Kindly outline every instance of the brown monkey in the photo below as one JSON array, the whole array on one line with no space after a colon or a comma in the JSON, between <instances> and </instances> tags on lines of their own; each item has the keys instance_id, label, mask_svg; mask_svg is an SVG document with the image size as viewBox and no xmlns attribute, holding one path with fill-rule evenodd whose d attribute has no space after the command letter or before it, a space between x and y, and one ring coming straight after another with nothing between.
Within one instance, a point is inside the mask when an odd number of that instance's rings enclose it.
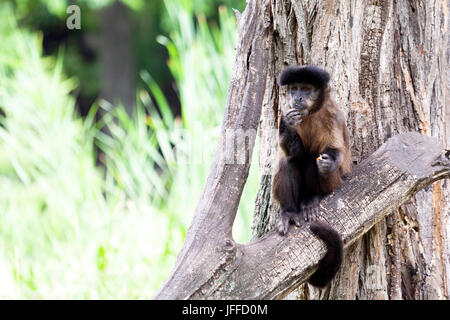
<instances>
[{"instance_id":1,"label":"brown monkey","mask_svg":"<svg viewBox=\"0 0 450 320\"><path fill-rule=\"evenodd\" d=\"M344 175L351 171L351 157L348 131L343 113L330 97L328 84L330 77L327 71L315 66L291 66L282 71L279 78L279 86L288 85L289 109L282 114L279 125L279 141L282 153L280 157L278 169L274 177L272 188L273 195L282 208L277 226L278 231L282 236L288 232L290 222L300 226L303 220L312 222L310 227L313 233L326 243L328 250L324 258L320 261L318 269L308 281L313 285L319 287L325 287L336 274L342 261L343 244L340 235L327 224L315 221L318 211L319 202L322 197L330 193L342 183Z\"/></svg>"}]
</instances>

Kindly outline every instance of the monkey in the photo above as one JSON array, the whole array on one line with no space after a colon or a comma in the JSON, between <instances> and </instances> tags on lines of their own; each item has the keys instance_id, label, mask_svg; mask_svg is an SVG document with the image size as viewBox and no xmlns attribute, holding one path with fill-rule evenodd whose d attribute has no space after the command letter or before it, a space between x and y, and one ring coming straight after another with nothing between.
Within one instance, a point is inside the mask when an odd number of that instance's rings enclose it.
<instances>
[{"instance_id":1,"label":"monkey","mask_svg":"<svg viewBox=\"0 0 450 320\"><path fill-rule=\"evenodd\" d=\"M322 198L333 191L342 183L344 178L351 170L351 156L349 135L344 115L331 98L329 84L330 76L328 72L316 66L307 65L305 66L292 66L285 69L280 73L278 81L279 86L288 86L288 109L282 112L279 123L279 139L280 153L278 167L273 179L272 192L274 198L280 206L281 210L276 227L280 235L286 235L291 223L299 227L304 223L310 222L310 230L326 244L327 252L320 262L317 270L307 281L315 287L325 287L334 277L342 263L343 247L341 236L330 226L323 222L316 221L319 210L319 203Z\"/></svg>"}]
</instances>

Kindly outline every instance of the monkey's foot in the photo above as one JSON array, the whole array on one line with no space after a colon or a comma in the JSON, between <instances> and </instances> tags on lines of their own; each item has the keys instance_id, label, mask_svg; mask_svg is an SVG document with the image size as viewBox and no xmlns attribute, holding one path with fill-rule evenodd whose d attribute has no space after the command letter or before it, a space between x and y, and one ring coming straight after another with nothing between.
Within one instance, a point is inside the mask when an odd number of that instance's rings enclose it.
<instances>
[{"instance_id":1,"label":"monkey's foot","mask_svg":"<svg viewBox=\"0 0 450 320\"><path fill-rule=\"evenodd\" d=\"M276 228L280 235L284 235L287 234L289 227L290 223L291 223L295 224L299 228L301 224L301 216L298 212L292 211L282 211L276 225Z\"/></svg>"},{"instance_id":2,"label":"monkey's foot","mask_svg":"<svg viewBox=\"0 0 450 320\"><path fill-rule=\"evenodd\" d=\"M319 212L319 199L317 198L313 198L310 202L303 204L301 204L300 208L300 212L304 220L308 222L311 222L316 220L318 216Z\"/></svg>"}]
</instances>

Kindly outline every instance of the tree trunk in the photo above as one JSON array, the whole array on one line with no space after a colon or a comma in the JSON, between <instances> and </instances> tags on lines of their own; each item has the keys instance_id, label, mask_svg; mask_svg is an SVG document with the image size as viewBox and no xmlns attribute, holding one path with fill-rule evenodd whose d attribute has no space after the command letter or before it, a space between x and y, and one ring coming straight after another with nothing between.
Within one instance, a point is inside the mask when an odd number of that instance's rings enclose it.
<instances>
[{"instance_id":1,"label":"tree trunk","mask_svg":"<svg viewBox=\"0 0 450 320\"><path fill-rule=\"evenodd\" d=\"M135 104L136 90L135 67L132 46L132 41L133 37L132 30L132 22L130 16L129 8L120 1L116 1L100 11L100 25L101 29L99 50L101 63L101 97L112 104L116 105L120 103L124 105L129 115L131 115Z\"/></svg>"},{"instance_id":2,"label":"tree trunk","mask_svg":"<svg viewBox=\"0 0 450 320\"><path fill-rule=\"evenodd\" d=\"M415 131L437 138L445 149L450 149L449 80L450 54L448 46L449 33L448 28L449 14L447 2L438 0L423 1L409 0L363 0L342 1L322 0L271 0L273 23L272 46L270 52L267 84L260 125L261 133L260 166L260 188L257 198L253 229L255 239L272 228L280 209L270 199L271 181L276 164L277 137L263 129L277 128L277 118L285 104L285 92L276 85L276 77L285 66L293 64L317 64L330 72L333 97L347 115L347 124L351 134L353 161L359 163L370 155L391 136L404 132ZM289 298L316 299L447 299L449 295L449 276L448 213L450 209L450 186L448 180L439 181L419 192L387 218L375 225L369 232L346 249L344 265L330 287L322 291L302 284Z\"/></svg>"}]
</instances>

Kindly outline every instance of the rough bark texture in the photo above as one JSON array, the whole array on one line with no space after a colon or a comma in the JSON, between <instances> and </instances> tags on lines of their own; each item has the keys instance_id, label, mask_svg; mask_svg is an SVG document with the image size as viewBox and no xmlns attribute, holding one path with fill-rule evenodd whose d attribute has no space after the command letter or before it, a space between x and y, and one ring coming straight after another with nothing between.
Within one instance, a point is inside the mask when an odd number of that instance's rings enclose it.
<instances>
[{"instance_id":1,"label":"rough bark texture","mask_svg":"<svg viewBox=\"0 0 450 320\"><path fill-rule=\"evenodd\" d=\"M407 63L407 70L396 69L394 56L400 55L400 48L418 37L426 38L420 32L411 39L388 39L387 31L398 26L402 5L396 2L358 1L344 3L329 1L248 0L247 7L239 19L239 35L232 78L220 143L201 199L172 273L154 298L161 299L197 299L201 298L234 299L283 298L309 277L325 251L323 243L311 234L307 227L293 228L285 238L272 231L267 232L279 211L270 199L271 173L276 163L277 137L274 133L280 108L284 105L284 92L279 92L275 82L276 76L285 65L296 63L315 63L331 71L336 98L348 115L348 122L354 137L353 150L357 163L364 158L340 188L321 203L320 219L325 220L342 234L346 249L346 264L332 287L321 291L303 285L289 297L312 298L410 298L445 297L447 293L447 254L445 226L448 189L445 184L431 183L450 176L449 152L443 151L437 140L445 139L444 135L434 134L438 139L416 133L395 135L376 151L377 147L391 135L411 129L424 132L417 108L428 108L441 117L440 122L428 120L443 129L447 79L427 65L413 78L410 49L403 48L400 65ZM235 244L231 236L231 229L248 170L255 136L247 134L247 151L242 161L241 143L235 142L232 149L226 144L237 137L230 133L255 131L259 124L261 131L261 188L258 195L255 219L255 237L266 234L246 245ZM445 39L426 33L445 54L436 60L434 56L421 59L428 64L434 59L439 68L449 65ZM396 42L397 48L390 47L390 64L386 61L381 70L381 53ZM423 212L417 209L416 200L409 200L415 193L417 198L429 200L422 204ZM418 90L433 91L425 102L418 98ZM421 77L428 77L434 72L433 85L420 81ZM419 79L412 92L404 88L412 85L411 81ZM424 226L423 221L432 222L430 234ZM420 19L418 8L414 13L404 13ZM426 191L440 185L440 193ZM408 127L414 122L418 127ZM383 220L390 213L389 221Z\"/></svg>"},{"instance_id":2,"label":"rough bark texture","mask_svg":"<svg viewBox=\"0 0 450 320\"><path fill-rule=\"evenodd\" d=\"M330 71L334 98L347 115L347 123L350 129L354 162L358 163L369 156L390 136L409 131L416 131L437 138L445 149L450 149L449 72L450 61L448 24L449 18L448 1L434 0L427 1L405 0L362 0L341 1L325 0L271 0L274 27L267 86L262 112L261 129L276 128L279 112L285 105L285 91L279 92L274 80L283 67L292 64L316 64ZM447 299L449 295L449 263L448 214L450 210L450 188L448 179L436 183L419 192L399 208L394 208L388 219L380 222L367 234L347 249L344 266L330 288L318 290L303 285L288 298L319 299ZM271 180L276 161L277 136L263 134L269 130L262 130L260 155L261 185L257 199L254 226L255 239L271 228L278 214L278 208L270 199Z\"/></svg>"}]
</instances>

